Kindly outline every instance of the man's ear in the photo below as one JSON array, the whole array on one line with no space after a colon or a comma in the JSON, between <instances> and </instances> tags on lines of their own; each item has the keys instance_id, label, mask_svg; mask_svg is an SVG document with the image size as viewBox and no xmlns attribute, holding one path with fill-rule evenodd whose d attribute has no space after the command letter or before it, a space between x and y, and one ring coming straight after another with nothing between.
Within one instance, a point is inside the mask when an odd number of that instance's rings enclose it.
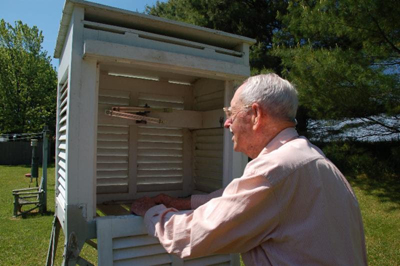
<instances>
[{"instance_id":1,"label":"man's ear","mask_svg":"<svg viewBox=\"0 0 400 266\"><path fill-rule=\"evenodd\" d=\"M255 103L253 103L251 107L252 109L252 117L251 119L253 128L256 129L261 125L261 118L263 110L261 108L259 104Z\"/></svg>"}]
</instances>

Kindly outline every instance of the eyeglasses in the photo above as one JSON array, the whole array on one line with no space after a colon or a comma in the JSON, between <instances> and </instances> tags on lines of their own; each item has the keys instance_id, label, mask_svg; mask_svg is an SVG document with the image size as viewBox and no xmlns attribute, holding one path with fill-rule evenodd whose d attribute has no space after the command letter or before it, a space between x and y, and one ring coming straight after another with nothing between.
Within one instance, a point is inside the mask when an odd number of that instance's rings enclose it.
<instances>
[{"instance_id":1,"label":"eyeglasses","mask_svg":"<svg viewBox=\"0 0 400 266\"><path fill-rule=\"evenodd\" d=\"M242 108L235 113L234 112L233 114L232 107L224 107L223 109L225 113L227 121L229 119L231 119L232 124L234 120L237 114L238 114L242 111L245 111L243 110L251 107L251 105L244 105Z\"/></svg>"}]
</instances>

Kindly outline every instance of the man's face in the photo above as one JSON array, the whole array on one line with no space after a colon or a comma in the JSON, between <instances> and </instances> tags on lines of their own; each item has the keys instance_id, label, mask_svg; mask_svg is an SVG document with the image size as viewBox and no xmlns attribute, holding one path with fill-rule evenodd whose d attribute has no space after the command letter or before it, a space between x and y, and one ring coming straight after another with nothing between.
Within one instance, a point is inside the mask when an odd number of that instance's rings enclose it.
<instances>
[{"instance_id":1,"label":"man's face","mask_svg":"<svg viewBox=\"0 0 400 266\"><path fill-rule=\"evenodd\" d=\"M243 84L236 92L234 96L231 101L231 116L225 122L224 127L230 129L232 134L233 148L236 152L241 152L248 155L251 148L252 127L251 126L249 112L250 114L251 107L244 105L242 101L240 96L243 89Z\"/></svg>"}]
</instances>

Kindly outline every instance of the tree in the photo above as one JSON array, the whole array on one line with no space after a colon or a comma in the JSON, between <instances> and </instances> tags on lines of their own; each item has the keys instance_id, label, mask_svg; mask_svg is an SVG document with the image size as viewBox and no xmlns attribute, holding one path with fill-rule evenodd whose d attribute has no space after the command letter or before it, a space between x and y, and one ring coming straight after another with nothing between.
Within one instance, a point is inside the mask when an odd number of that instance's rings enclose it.
<instances>
[{"instance_id":1,"label":"tree","mask_svg":"<svg viewBox=\"0 0 400 266\"><path fill-rule=\"evenodd\" d=\"M371 128L364 134L379 136L387 135L391 136L400 134L400 22L397 17L400 12L400 6L396 0L383 1L365 0L342 0L302 1L298 0L289 2L287 14L280 16L284 25L281 31L275 34L275 48L273 53L282 59L285 76L295 83L299 91L299 96L302 107L308 109L308 115L314 118L335 121L353 121L353 123L343 123L334 127L333 133L339 133L350 127L364 128L368 126Z\"/></svg>"},{"instance_id":2,"label":"tree","mask_svg":"<svg viewBox=\"0 0 400 266\"><path fill-rule=\"evenodd\" d=\"M146 13L157 16L219 30L252 38L256 39L258 43L251 47L250 56L250 63L253 74L263 72L280 72L280 59L270 53L272 46L272 38L274 33L280 29L281 24L276 18L278 13L285 14L287 6L286 1L272 0L168 0L170 1L161 3L157 1L156 6L146 6Z\"/></svg>"},{"instance_id":3,"label":"tree","mask_svg":"<svg viewBox=\"0 0 400 266\"><path fill-rule=\"evenodd\" d=\"M0 26L0 133L33 132L40 132L44 125L48 125L50 129L54 130L55 123L57 78L55 69L52 67L50 58L45 51L42 50L43 34L35 26L31 28L20 21L15 22L15 27L1 19Z\"/></svg>"}]
</instances>

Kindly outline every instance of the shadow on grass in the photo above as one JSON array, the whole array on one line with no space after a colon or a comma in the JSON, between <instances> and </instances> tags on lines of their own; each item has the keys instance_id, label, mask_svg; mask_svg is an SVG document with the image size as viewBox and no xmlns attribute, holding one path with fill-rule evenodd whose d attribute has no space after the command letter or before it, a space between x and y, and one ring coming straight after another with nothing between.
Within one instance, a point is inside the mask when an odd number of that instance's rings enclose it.
<instances>
[{"instance_id":1,"label":"shadow on grass","mask_svg":"<svg viewBox=\"0 0 400 266\"><path fill-rule=\"evenodd\" d=\"M27 219L39 217L46 216L54 216L54 212L53 211L49 211L42 213L41 213L36 210L33 211L22 215L20 215L16 217L11 217L14 219L18 219L22 218L23 219Z\"/></svg>"},{"instance_id":2,"label":"shadow on grass","mask_svg":"<svg viewBox=\"0 0 400 266\"><path fill-rule=\"evenodd\" d=\"M396 204L390 207L391 208L385 209L389 212L396 211L400 210L400 175L394 178L382 180L373 179L365 175L360 175L356 177L349 176L348 179L352 186L360 188L368 194L374 196L380 200L380 202L384 203L391 202Z\"/></svg>"}]
</instances>

